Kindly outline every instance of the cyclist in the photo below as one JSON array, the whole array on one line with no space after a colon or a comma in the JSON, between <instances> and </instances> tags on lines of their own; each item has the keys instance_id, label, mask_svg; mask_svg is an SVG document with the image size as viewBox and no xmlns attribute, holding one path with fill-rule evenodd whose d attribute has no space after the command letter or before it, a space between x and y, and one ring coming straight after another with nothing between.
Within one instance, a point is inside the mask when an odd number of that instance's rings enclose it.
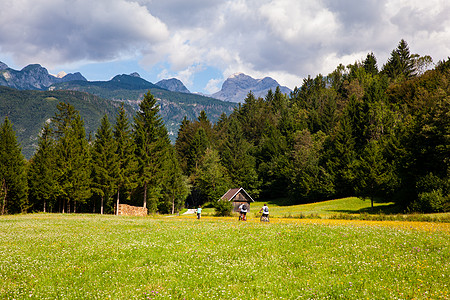
<instances>
[{"instance_id":1,"label":"cyclist","mask_svg":"<svg viewBox=\"0 0 450 300\"><path fill-rule=\"evenodd\" d=\"M260 209L259 213L263 212L262 213L261 219L262 221L265 217L268 222L269 218L269 210L266 204L265 203L261 209Z\"/></svg>"},{"instance_id":2,"label":"cyclist","mask_svg":"<svg viewBox=\"0 0 450 300\"><path fill-rule=\"evenodd\" d=\"M245 221L246 221L247 207L245 204L246 203L244 203L239 206L240 212L240 221L241 219Z\"/></svg>"}]
</instances>

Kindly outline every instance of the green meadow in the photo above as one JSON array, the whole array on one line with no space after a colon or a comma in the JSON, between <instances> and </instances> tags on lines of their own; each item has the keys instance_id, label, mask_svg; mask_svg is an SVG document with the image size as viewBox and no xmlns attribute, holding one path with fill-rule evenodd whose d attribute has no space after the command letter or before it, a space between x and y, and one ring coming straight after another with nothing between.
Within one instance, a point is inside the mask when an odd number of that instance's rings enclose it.
<instances>
[{"instance_id":1,"label":"green meadow","mask_svg":"<svg viewBox=\"0 0 450 300\"><path fill-rule=\"evenodd\" d=\"M372 209L370 200L362 200L356 197L343 198L313 203L292 205L287 200L281 199L277 199L276 201L256 202L251 203L249 216L254 218L259 216L259 209L266 203L270 210L270 214L272 218L300 218L349 219L400 220L433 221L450 223L450 213L428 214L405 214L404 211L392 202L382 202L374 201L374 206ZM216 214L212 205L207 205L203 212L206 216L212 216ZM235 213L234 216L237 218L239 214Z\"/></svg>"},{"instance_id":2,"label":"green meadow","mask_svg":"<svg viewBox=\"0 0 450 300\"><path fill-rule=\"evenodd\" d=\"M198 221L193 215L166 217L118 217L109 215L45 214L0 216L0 299L306 299L450 299L450 227L448 223L351 221L323 219L295 219L275 218L269 223L261 223L253 216L246 222L239 222L234 218L204 217Z\"/></svg>"}]
</instances>

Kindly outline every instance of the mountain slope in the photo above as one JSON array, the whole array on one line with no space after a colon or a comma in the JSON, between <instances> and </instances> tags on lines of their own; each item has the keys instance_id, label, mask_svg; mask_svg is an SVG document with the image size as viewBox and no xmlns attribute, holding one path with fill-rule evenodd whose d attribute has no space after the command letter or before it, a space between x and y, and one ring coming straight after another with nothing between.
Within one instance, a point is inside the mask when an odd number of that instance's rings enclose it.
<instances>
[{"instance_id":1,"label":"mountain slope","mask_svg":"<svg viewBox=\"0 0 450 300\"><path fill-rule=\"evenodd\" d=\"M23 91L11 88L0 86L0 123L2 123L7 115L13 125L19 143L21 144L22 152L26 158L30 158L36 149L38 141L38 135L45 123L55 116L56 106L60 101L69 103L75 107L79 112L85 124L86 133L94 134L100 124L100 121L104 114L107 114L112 124L114 122L120 103L109 101L96 96L81 92L69 91L43 91L29 90ZM134 110L126 104L125 108L130 118L134 115Z\"/></svg>"},{"instance_id":2,"label":"mountain slope","mask_svg":"<svg viewBox=\"0 0 450 300\"><path fill-rule=\"evenodd\" d=\"M275 87L280 86L281 93L288 94L292 91L289 88L279 85L277 81L269 77L266 77L262 79L255 79L250 76L246 75L242 73L236 73L228 78L223 84L221 90L218 92L213 94L212 97L222 100L226 101L237 102L243 102L247 95L250 91L257 97L264 97L267 93L271 88L273 92L277 88Z\"/></svg>"}]
</instances>

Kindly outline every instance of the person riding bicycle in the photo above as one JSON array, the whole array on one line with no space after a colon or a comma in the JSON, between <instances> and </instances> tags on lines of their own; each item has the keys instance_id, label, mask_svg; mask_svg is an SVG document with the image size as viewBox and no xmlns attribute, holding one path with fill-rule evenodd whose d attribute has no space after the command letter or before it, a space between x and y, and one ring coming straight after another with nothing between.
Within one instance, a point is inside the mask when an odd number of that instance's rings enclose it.
<instances>
[{"instance_id":1,"label":"person riding bicycle","mask_svg":"<svg viewBox=\"0 0 450 300\"><path fill-rule=\"evenodd\" d=\"M239 206L240 214L240 219L244 220L244 221L248 220L246 218L247 211L247 207L244 203Z\"/></svg>"},{"instance_id":2,"label":"person riding bicycle","mask_svg":"<svg viewBox=\"0 0 450 300\"><path fill-rule=\"evenodd\" d=\"M269 209L265 203L261 209L260 209L259 213L263 212L262 213L262 217L260 218L268 218L269 216Z\"/></svg>"}]
</instances>

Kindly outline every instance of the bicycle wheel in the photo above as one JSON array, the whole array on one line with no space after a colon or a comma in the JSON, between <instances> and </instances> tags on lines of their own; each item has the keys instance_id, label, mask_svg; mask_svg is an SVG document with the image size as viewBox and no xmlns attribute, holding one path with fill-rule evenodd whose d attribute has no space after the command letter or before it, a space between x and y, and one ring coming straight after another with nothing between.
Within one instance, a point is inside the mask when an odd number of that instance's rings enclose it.
<instances>
[{"instance_id":1,"label":"bicycle wheel","mask_svg":"<svg viewBox=\"0 0 450 300\"><path fill-rule=\"evenodd\" d=\"M262 215L260 219L261 222L269 222L269 216L266 216Z\"/></svg>"}]
</instances>

